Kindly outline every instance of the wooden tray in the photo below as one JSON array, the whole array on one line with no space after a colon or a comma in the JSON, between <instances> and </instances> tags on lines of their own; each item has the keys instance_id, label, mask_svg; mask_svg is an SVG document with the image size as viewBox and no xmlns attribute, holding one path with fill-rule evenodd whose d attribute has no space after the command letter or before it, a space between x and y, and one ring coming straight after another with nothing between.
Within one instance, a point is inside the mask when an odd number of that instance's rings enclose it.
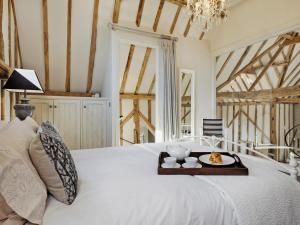
<instances>
[{"instance_id":1,"label":"wooden tray","mask_svg":"<svg viewBox=\"0 0 300 225\"><path fill-rule=\"evenodd\" d=\"M203 163L198 161L198 162L202 164L202 168L162 168L161 165L164 161L164 157L169 157L169 154L166 152L161 152L159 157L158 164L158 174L161 175L230 175L245 176L249 175L248 168L244 166L240 159L236 154L232 154L225 152L219 152L223 155L226 155L234 158L236 162L232 165L226 166L215 166ZM189 157L194 157L198 158L202 155L209 154L212 152L191 152ZM181 166L184 162L185 161L178 161L178 162Z\"/></svg>"}]
</instances>

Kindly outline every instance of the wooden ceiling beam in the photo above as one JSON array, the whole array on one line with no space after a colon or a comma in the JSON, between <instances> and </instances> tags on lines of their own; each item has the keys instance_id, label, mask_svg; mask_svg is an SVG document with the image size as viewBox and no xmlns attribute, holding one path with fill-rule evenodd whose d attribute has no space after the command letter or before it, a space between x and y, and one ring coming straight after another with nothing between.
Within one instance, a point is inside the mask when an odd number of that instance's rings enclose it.
<instances>
[{"instance_id":1,"label":"wooden ceiling beam","mask_svg":"<svg viewBox=\"0 0 300 225\"><path fill-rule=\"evenodd\" d=\"M49 90L49 49L48 30L48 1L46 0L42 0L42 4L43 20L43 36L44 54L44 61L45 79L45 91Z\"/></svg>"},{"instance_id":2,"label":"wooden ceiling beam","mask_svg":"<svg viewBox=\"0 0 300 225\"><path fill-rule=\"evenodd\" d=\"M113 17L113 23L116 23L117 24L119 20L120 9L121 5L121 0L115 0L114 6Z\"/></svg>"},{"instance_id":3,"label":"wooden ceiling beam","mask_svg":"<svg viewBox=\"0 0 300 225\"><path fill-rule=\"evenodd\" d=\"M226 80L226 81L217 87L217 91L219 91L224 87L232 82L235 78L243 73L244 73L244 71L251 67L259 60L267 54L277 46L283 41L283 39L279 39L273 44L251 60L250 61L250 62L237 72Z\"/></svg>"},{"instance_id":4,"label":"wooden ceiling beam","mask_svg":"<svg viewBox=\"0 0 300 225\"><path fill-rule=\"evenodd\" d=\"M71 74L71 45L72 27L72 0L68 0L67 20L67 52L66 57L67 55L66 64L66 75L65 86L65 90L66 92L70 92Z\"/></svg>"},{"instance_id":5,"label":"wooden ceiling beam","mask_svg":"<svg viewBox=\"0 0 300 225\"><path fill-rule=\"evenodd\" d=\"M171 33L169 34L173 34L174 30L178 20L178 18L180 14L182 7L181 5L178 5L177 10L174 17L171 27L169 32Z\"/></svg>"},{"instance_id":6,"label":"wooden ceiling beam","mask_svg":"<svg viewBox=\"0 0 300 225\"><path fill-rule=\"evenodd\" d=\"M152 50L152 49L148 47L146 50L143 61L138 78L138 79L135 90L135 94L137 94L139 92L144 76L147 66Z\"/></svg>"},{"instance_id":7,"label":"wooden ceiling beam","mask_svg":"<svg viewBox=\"0 0 300 225\"><path fill-rule=\"evenodd\" d=\"M19 36L19 31L17 19L15 5L14 0L11 0L11 4L13 13L15 29L16 33L15 31L16 43L14 44L16 44L15 48L17 49L17 53L15 57L16 58L18 58L19 56L20 64L21 68L23 68L23 62L21 50Z\"/></svg>"},{"instance_id":8,"label":"wooden ceiling beam","mask_svg":"<svg viewBox=\"0 0 300 225\"><path fill-rule=\"evenodd\" d=\"M205 31L201 32L199 39L199 40L203 40L204 36L205 36L205 32L203 32Z\"/></svg>"},{"instance_id":9,"label":"wooden ceiling beam","mask_svg":"<svg viewBox=\"0 0 300 225\"><path fill-rule=\"evenodd\" d=\"M186 6L187 4L186 0L166 0L167 2L178 5L179 6Z\"/></svg>"},{"instance_id":10,"label":"wooden ceiling beam","mask_svg":"<svg viewBox=\"0 0 300 225\"><path fill-rule=\"evenodd\" d=\"M285 41L284 44L284 45L288 46L286 45L291 45L300 43L300 36L295 36L297 37L294 37L291 39Z\"/></svg>"},{"instance_id":11,"label":"wooden ceiling beam","mask_svg":"<svg viewBox=\"0 0 300 225\"><path fill-rule=\"evenodd\" d=\"M160 0L159 6L156 14L155 20L153 26L153 31L156 32L157 30L157 29L161 15L162 11L164 6L165 0Z\"/></svg>"},{"instance_id":12,"label":"wooden ceiling beam","mask_svg":"<svg viewBox=\"0 0 300 225\"><path fill-rule=\"evenodd\" d=\"M189 32L191 27L192 17L193 16L191 16L188 21L184 32L184 37L188 37L187 36Z\"/></svg>"},{"instance_id":13,"label":"wooden ceiling beam","mask_svg":"<svg viewBox=\"0 0 300 225\"><path fill-rule=\"evenodd\" d=\"M94 67L95 57L97 46L97 29L98 21L99 15L98 17L99 7L99 0L94 0L93 18L92 21L92 31L90 48L89 61L88 71L87 86L86 92L89 93L91 90L93 81L93 77Z\"/></svg>"},{"instance_id":14,"label":"wooden ceiling beam","mask_svg":"<svg viewBox=\"0 0 300 225\"><path fill-rule=\"evenodd\" d=\"M128 75L129 73L132 60L135 48L135 45L132 45L131 43L129 51L126 65L122 80L120 89L120 93L124 93L128 77Z\"/></svg>"},{"instance_id":15,"label":"wooden ceiling beam","mask_svg":"<svg viewBox=\"0 0 300 225\"><path fill-rule=\"evenodd\" d=\"M140 0L137 14L136 19L136 23L137 27L140 27L141 20L144 8L145 0Z\"/></svg>"},{"instance_id":16,"label":"wooden ceiling beam","mask_svg":"<svg viewBox=\"0 0 300 225\"><path fill-rule=\"evenodd\" d=\"M262 78L265 74L271 65L271 63L272 65L284 47L284 45L280 45L278 49L271 59L270 59L269 63L265 66L258 76L257 78L251 86L248 91L252 91L256 85Z\"/></svg>"}]
</instances>

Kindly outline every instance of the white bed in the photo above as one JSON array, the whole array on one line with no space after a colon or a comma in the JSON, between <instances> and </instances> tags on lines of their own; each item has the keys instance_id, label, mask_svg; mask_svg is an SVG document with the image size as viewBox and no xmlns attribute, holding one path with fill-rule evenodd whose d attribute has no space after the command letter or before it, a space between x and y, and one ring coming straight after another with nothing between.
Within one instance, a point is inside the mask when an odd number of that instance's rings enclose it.
<instances>
[{"instance_id":1,"label":"white bed","mask_svg":"<svg viewBox=\"0 0 300 225\"><path fill-rule=\"evenodd\" d=\"M44 217L43 225L154 225L296 225L300 225L300 184L285 174L278 171L275 165L266 160L250 156L240 155L243 162L249 169L250 176L173 176L157 175L157 160L159 152L165 149L163 144L149 144L147 145L138 145L121 148L113 148L89 150L81 150L72 152L79 175L80 183L78 197L72 205L68 206L58 202L52 197L48 198L46 211ZM208 151L207 147L190 143L189 146L195 151Z\"/></svg>"}]
</instances>

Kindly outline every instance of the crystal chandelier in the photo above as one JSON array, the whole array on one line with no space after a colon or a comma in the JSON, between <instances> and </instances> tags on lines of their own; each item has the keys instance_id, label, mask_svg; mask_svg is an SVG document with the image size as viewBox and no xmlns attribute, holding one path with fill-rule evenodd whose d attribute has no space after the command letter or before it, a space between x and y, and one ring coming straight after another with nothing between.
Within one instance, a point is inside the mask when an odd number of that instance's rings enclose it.
<instances>
[{"instance_id":1,"label":"crystal chandelier","mask_svg":"<svg viewBox=\"0 0 300 225\"><path fill-rule=\"evenodd\" d=\"M228 13L227 0L187 0L187 7L188 13L191 19L191 22L199 24L202 30L206 31L210 29L215 25L218 25L228 17Z\"/></svg>"}]
</instances>

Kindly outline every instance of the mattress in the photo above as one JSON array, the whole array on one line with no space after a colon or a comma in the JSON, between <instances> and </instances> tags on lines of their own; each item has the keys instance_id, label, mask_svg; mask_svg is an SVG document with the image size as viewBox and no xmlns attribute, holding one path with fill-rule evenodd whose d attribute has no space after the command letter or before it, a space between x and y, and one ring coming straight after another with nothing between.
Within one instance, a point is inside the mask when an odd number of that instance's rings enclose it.
<instances>
[{"instance_id":1,"label":"mattress","mask_svg":"<svg viewBox=\"0 0 300 225\"><path fill-rule=\"evenodd\" d=\"M245 164L249 167L250 175L246 177L180 176L181 175L171 176L157 175L157 161L159 152L165 150L165 146L161 144L148 144L124 147L74 151L72 152L79 176L79 193L73 204L69 206L56 201L53 197L49 196L43 222L43 225L148 225L235 225L239 224L246 225L250 224L295 225L300 224L300 200L300 188L288 175L278 172L277 168L265 160L246 156L241 156ZM189 143L188 146L194 151L205 151L212 150L207 147L194 143ZM274 188L278 180L285 183L278 188ZM280 195L273 199L278 194L272 192L272 188ZM283 202L274 206L274 201ZM269 175L274 176L269 180ZM252 194L251 189L256 191Z\"/></svg>"}]
</instances>

